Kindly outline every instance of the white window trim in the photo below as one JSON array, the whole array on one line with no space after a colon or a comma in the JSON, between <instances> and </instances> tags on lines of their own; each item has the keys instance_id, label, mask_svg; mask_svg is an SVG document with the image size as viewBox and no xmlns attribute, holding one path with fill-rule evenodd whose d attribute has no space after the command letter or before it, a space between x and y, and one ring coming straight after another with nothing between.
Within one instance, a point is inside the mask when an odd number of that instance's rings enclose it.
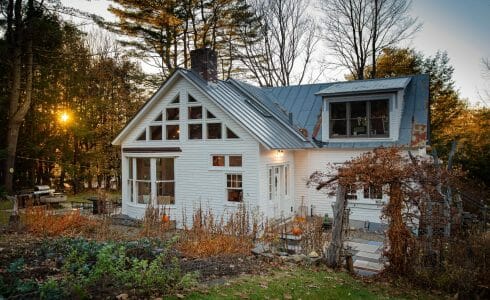
<instances>
[{"instance_id":1,"label":"white window trim","mask_svg":"<svg viewBox=\"0 0 490 300\"><path fill-rule=\"evenodd\" d=\"M245 160L243 154L233 153L210 153L208 157L209 157L209 161L208 166L209 166L208 170L211 171L222 171L237 172L241 172L243 169L244 164ZM231 156L241 156L242 160L242 164L240 167L236 166L231 167L230 165L229 167L229 157ZM213 166L213 156L224 156L225 158L225 165L223 166Z\"/></svg>"},{"instance_id":2,"label":"white window trim","mask_svg":"<svg viewBox=\"0 0 490 300\"><path fill-rule=\"evenodd\" d=\"M323 97L322 122L322 141L341 142L358 142L381 141L393 141L397 139L399 126L396 122L396 115L401 104L396 92L392 92L388 93L380 93L365 95L348 96L338 97ZM387 99L389 104L388 106L389 110L389 137L372 137L354 138L348 137L334 138L330 138L330 103L365 101L380 100L383 99Z\"/></svg>"},{"instance_id":3,"label":"white window trim","mask_svg":"<svg viewBox=\"0 0 490 300\"><path fill-rule=\"evenodd\" d=\"M125 155L123 156L128 162L130 158L150 158L150 176L151 192L150 201L152 205L157 206L156 199L156 158L174 158L174 184L175 202L174 204L158 205L159 206L165 206L166 208L173 209L176 207L178 199L177 195L178 193L176 172L177 168L176 166L180 153L131 153L131 155ZM142 208L146 208L148 204L137 203L137 198L128 198L127 205L133 207ZM133 180L132 184L133 194L135 194L136 190L136 185L137 181L136 176L136 160L132 159L133 167L132 169L133 173ZM125 174L124 176L127 182L131 179ZM130 196L126 187L126 196ZM157 181L160 182L165 182L163 181Z\"/></svg>"},{"instance_id":4,"label":"white window trim","mask_svg":"<svg viewBox=\"0 0 490 300\"><path fill-rule=\"evenodd\" d=\"M239 171L227 170L229 171L222 173L224 174L223 178L224 182L224 202L225 206L236 207L241 205L245 203L245 192L244 183L245 181L243 172ZM227 176L230 175L241 175L241 181L242 185L241 189L242 193L242 200L243 201L239 202L228 201L228 193ZM237 188L230 188L233 189L239 189Z\"/></svg>"}]
</instances>

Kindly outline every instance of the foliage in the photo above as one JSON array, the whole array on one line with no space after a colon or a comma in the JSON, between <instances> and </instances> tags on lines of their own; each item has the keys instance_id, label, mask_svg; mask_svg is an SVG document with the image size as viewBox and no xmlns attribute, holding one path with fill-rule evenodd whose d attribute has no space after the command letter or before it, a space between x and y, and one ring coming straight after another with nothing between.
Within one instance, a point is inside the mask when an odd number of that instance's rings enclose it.
<instances>
[{"instance_id":1,"label":"foliage","mask_svg":"<svg viewBox=\"0 0 490 300\"><path fill-rule=\"evenodd\" d=\"M0 283L0 295L7 296L28 296L34 297L38 295L43 299L87 298L91 295L110 295L114 292L130 291L136 297L148 297L154 294L166 294L176 289L184 289L195 285L198 274L193 272L185 274L181 272L178 259L171 254L170 248L175 243L175 239L164 241L144 239L132 242L108 242L102 243L79 238L63 238L52 240L44 240L35 255L57 263L55 265L61 273L37 282L30 279L24 279L27 273L25 261L21 259L13 261L6 270L7 276Z\"/></svg>"},{"instance_id":2,"label":"foliage","mask_svg":"<svg viewBox=\"0 0 490 300\"><path fill-rule=\"evenodd\" d=\"M319 184L317 188L324 188L333 192L339 184L351 190L358 190L370 187L382 187L389 196L389 200L383 210L383 217L387 219L389 226L387 232L389 247L385 254L389 258L390 268L395 274L404 274L412 267L411 260L414 249L414 236L408 226L416 227L418 222L418 212L424 215L427 202L434 203L440 203L446 207L447 199L445 191L450 188L455 188L458 179L461 175L459 170L448 171L439 167L430 160L409 156L402 153L401 149L394 147L390 148L377 148L347 162L345 166L337 167L337 174L334 180L326 173L316 172L310 177L311 183ZM446 224L452 223L451 216L446 216Z\"/></svg>"},{"instance_id":3,"label":"foliage","mask_svg":"<svg viewBox=\"0 0 490 300\"><path fill-rule=\"evenodd\" d=\"M411 39L421 26L417 19L409 15L411 1L403 0L350 1L334 0L322 0L322 9L326 18L322 18L325 29L325 39L328 43L331 51L339 65L348 69L352 78L363 79L371 57L373 64L371 68L372 73L369 77L373 78L377 76L374 68L377 57L384 48L393 47L402 41Z\"/></svg>"},{"instance_id":4,"label":"foliage","mask_svg":"<svg viewBox=\"0 0 490 300\"><path fill-rule=\"evenodd\" d=\"M108 28L116 33L128 36L133 39L121 39L122 44L128 48L136 56L143 59L148 63L160 69L161 77L157 85L179 66L186 68L190 67L189 55L191 50L207 46L219 52L219 70L223 78L228 78L233 72L241 72L237 64L239 49L244 46L239 41L238 31L242 25L252 29L257 21L254 17L249 5L243 0L174 1L154 2L139 2L123 0L113 0L115 5L110 6L109 11L119 18L119 22L103 24ZM254 28L253 31L250 35L256 35Z\"/></svg>"},{"instance_id":5,"label":"foliage","mask_svg":"<svg viewBox=\"0 0 490 300\"><path fill-rule=\"evenodd\" d=\"M217 219L211 210L205 211L198 209L193 216L193 224L191 228L186 228L181 237L178 243L177 248L187 256L192 257L207 257L219 255L234 254L249 254L258 231L258 225L255 218L251 214L244 205L240 205L235 212L227 215L222 215L220 219Z\"/></svg>"},{"instance_id":6,"label":"foliage","mask_svg":"<svg viewBox=\"0 0 490 300\"><path fill-rule=\"evenodd\" d=\"M377 77L381 78L411 75L425 73L429 75L430 117L431 145L435 148L442 159L447 160L452 141L458 141L458 146L454 161L465 169L473 179L481 181L489 186L489 178L490 160L488 156L490 144L488 129L490 120L489 108L475 108L467 107L466 103L462 100L454 86L453 74L454 69L451 65L446 52L438 52L433 56L427 57L409 48L385 48L377 60ZM369 67L366 72L370 71Z\"/></svg>"}]
</instances>

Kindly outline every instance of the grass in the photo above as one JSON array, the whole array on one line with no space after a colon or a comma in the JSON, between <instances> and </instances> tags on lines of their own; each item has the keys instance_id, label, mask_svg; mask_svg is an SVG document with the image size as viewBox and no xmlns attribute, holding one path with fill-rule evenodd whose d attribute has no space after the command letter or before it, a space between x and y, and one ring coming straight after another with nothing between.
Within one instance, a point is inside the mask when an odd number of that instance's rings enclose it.
<instances>
[{"instance_id":1,"label":"grass","mask_svg":"<svg viewBox=\"0 0 490 300\"><path fill-rule=\"evenodd\" d=\"M92 197L97 197L97 190L88 190L90 191L85 191L74 195L72 194L67 194L67 200L68 202L79 203L93 203L87 198ZM111 199L120 199L121 195L120 192L107 192L107 196Z\"/></svg>"},{"instance_id":2,"label":"grass","mask_svg":"<svg viewBox=\"0 0 490 300\"><path fill-rule=\"evenodd\" d=\"M9 221L9 217L11 213L10 211L6 211L13 208L13 204L11 201L7 200L0 200L0 225L7 225Z\"/></svg>"},{"instance_id":3,"label":"grass","mask_svg":"<svg viewBox=\"0 0 490 300\"><path fill-rule=\"evenodd\" d=\"M215 286L208 289L197 291L190 294L186 295L186 299L304 299L416 299L437 299L438 297L421 291L410 288L394 288L387 284L379 283L366 283L360 280L356 279L345 273L330 271L324 268L317 268L291 267L291 269L274 271L269 275L242 276L223 285Z\"/></svg>"}]
</instances>

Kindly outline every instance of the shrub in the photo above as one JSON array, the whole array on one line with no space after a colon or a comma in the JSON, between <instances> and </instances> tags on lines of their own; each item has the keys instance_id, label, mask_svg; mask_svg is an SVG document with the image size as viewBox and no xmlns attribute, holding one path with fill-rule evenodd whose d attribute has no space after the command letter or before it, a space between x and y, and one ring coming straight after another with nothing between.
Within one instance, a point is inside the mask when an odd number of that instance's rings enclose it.
<instances>
[{"instance_id":1,"label":"shrub","mask_svg":"<svg viewBox=\"0 0 490 300\"><path fill-rule=\"evenodd\" d=\"M30 233L39 236L75 235L94 231L97 226L97 222L81 215L80 211L76 210L64 215L58 215L52 210L50 210L43 206L38 206L36 207L27 207L25 214L25 221L27 229Z\"/></svg>"},{"instance_id":2,"label":"shrub","mask_svg":"<svg viewBox=\"0 0 490 300\"><path fill-rule=\"evenodd\" d=\"M178 244L178 249L184 253L187 257L207 257L226 254L249 254L258 231L258 227L256 218L252 218L250 214L242 204L234 213L228 215L225 222L225 215L218 219L211 210L204 212L200 209L195 212L193 216L193 227L185 229Z\"/></svg>"}]
</instances>

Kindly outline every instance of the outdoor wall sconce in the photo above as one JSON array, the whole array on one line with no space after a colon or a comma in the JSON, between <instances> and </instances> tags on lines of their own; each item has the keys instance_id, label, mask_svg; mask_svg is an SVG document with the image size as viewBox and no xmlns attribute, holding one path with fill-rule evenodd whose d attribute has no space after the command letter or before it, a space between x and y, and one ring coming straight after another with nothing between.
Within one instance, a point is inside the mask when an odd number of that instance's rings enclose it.
<instances>
[{"instance_id":1,"label":"outdoor wall sconce","mask_svg":"<svg viewBox=\"0 0 490 300\"><path fill-rule=\"evenodd\" d=\"M283 157L284 155L284 151L282 150L277 150L276 153L276 158L279 159Z\"/></svg>"}]
</instances>

